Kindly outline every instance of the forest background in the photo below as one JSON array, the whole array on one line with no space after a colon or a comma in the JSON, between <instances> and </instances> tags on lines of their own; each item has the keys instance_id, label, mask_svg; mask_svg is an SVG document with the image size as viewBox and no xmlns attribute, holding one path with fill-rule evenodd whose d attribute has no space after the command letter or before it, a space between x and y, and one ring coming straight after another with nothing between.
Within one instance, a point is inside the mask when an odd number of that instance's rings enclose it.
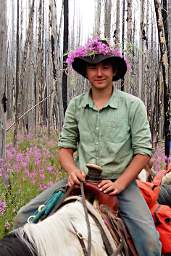
<instances>
[{"instance_id":1,"label":"forest background","mask_svg":"<svg viewBox=\"0 0 171 256\"><path fill-rule=\"evenodd\" d=\"M127 57L131 67L124 80L117 82L115 86L122 90L137 96L143 100L146 106L151 129L156 171L165 167L171 160L170 152L171 148L171 141L170 137L171 125L170 119L171 109L170 87L171 83L171 0L88 0L84 1L78 0L0 0L0 91L0 221L0 237L12 228L14 216L19 208L39 192L64 175L59 165L56 152L58 135L62 127L66 108L70 99L88 89L88 82L79 75L68 69L66 62L66 53L85 43L88 38L99 36L106 39L116 48L120 48Z\"/></svg>"}]
</instances>

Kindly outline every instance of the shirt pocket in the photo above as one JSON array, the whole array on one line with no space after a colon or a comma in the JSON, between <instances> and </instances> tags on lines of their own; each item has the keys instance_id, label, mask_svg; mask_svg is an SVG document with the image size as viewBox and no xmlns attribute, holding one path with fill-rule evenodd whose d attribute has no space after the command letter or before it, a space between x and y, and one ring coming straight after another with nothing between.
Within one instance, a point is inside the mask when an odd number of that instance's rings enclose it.
<instances>
[{"instance_id":1,"label":"shirt pocket","mask_svg":"<svg viewBox=\"0 0 171 256\"><path fill-rule=\"evenodd\" d=\"M128 139L128 138L130 135L130 128L127 120L120 120L118 121L107 121L106 120L105 125L102 130L102 135L103 141L110 141L112 143L121 143Z\"/></svg>"}]
</instances>

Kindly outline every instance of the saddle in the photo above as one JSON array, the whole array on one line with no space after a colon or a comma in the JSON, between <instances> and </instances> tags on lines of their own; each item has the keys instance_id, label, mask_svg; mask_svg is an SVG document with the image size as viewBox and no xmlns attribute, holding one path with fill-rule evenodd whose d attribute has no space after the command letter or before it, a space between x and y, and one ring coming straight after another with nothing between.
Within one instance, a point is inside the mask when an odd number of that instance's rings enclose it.
<instances>
[{"instance_id":1,"label":"saddle","mask_svg":"<svg viewBox=\"0 0 171 256\"><path fill-rule=\"evenodd\" d=\"M111 253L111 244L110 244L102 226L96 218L95 221L98 226L101 233L105 248L108 255L114 256L119 254L128 256L130 255L137 256L135 248L130 235L123 222L120 216L118 211L119 203L117 196L112 196L105 194L99 190L98 184L101 179L101 173L102 169L98 166L93 164L87 164L89 171L85 182L81 183L80 187L75 186L68 188L66 192L62 191L56 191L43 207L39 207L38 212L34 215L29 218L28 222L36 223L42 220L52 214L61 207L67 203L69 198L73 196L81 196L86 218L87 226L89 235L88 236L88 249L86 249L81 238L80 242L85 256L89 256L91 249L91 231L89 223L88 215L88 211L86 201L88 201L93 204L96 201L96 208L102 218L112 237L114 243L118 249L115 253Z\"/></svg>"},{"instance_id":2,"label":"saddle","mask_svg":"<svg viewBox=\"0 0 171 256\"><path fill-rule=\"evenodd\" d=\"M117 255L120 253L127 256L131 255L133 256L137 256L137 253L131 237L125 225L120 216L118 211L119 203L117 196L111 196L99 190L98 184L101 179L100 174L101 176L101 167L93 164L87 164L89 171L86 180L83 184L85 196L86 199L93 204L94 201L96 201L98 205L96 207L109 231L118 249L113 255ZM70 195L82 195L81 189L77 187L72 190ZM104 234L102 234L103 241L107 252L109 252L108 255L110 255L110 249L107 242Z\"/></svg>"},{"instance_id":3,"label":"saddle","mask_svg":"<svg viewBox=\"0 0 171 256\"><path fill-rule=\"evenodd\" d=\"M118 196L111 196L107 194L105 194L101 191L99 190L98 183L100 182L96 182L88 180L89 181L84 182L84 186L85 196L87 200L93 203L94 200L97 200L99 205L103 205L107 207L113 212L117 212L118 210L119 203L117 197ZM74 188L71 193L70 195L77 195L81 194L80 188Z\"/></svg>"}]
</instances>

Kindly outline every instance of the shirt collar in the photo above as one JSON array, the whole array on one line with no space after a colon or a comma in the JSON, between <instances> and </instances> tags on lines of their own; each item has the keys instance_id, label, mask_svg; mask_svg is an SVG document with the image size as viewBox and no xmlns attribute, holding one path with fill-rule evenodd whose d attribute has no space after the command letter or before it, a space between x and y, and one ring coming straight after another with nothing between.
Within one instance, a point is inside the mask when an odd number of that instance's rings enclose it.
<instances>
[{"instance_id":1,"label":"shirt collar","mask_svg":"<svg viewBox=\"0 0 171 256\"><path fill-rule=\"evenodd\" d=\"M82 104L83 109L84 108L87 106L91 107L92 109L94 105L94 104L90 94L91 94L91 89L88 89L90 90L86 93L85 93L81 106Z\"/></svg>"},{"instance_id":2,"label":"shirt collar","mask_svg":"<svg viewBox=\"0 0 171 256\"><path fill-rule=\"evenodd\" d=\"M118 108L118 91L117 89L113 87L113 92L110 98L104 107L105 109L108 105L109 106L112 108ZM82 105L82 106L84 109L87 105L88 106L92 108L94 107L94 104L90 94L91 94L91 88L86 94L85 92L84 98L81 105Z\"/></svg>"}]
</instances>

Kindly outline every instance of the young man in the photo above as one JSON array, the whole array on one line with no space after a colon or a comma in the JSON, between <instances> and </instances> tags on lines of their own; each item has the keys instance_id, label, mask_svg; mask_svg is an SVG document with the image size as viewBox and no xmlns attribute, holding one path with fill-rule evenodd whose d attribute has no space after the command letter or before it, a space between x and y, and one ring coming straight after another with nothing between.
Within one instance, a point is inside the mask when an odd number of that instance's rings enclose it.
<instances>
[{"instance_id":1,"label":"young man","mask_svg":"<svg viewBox=\"0 0 171 256\"><path fill-rule=\"evenodd\" d=\"M145 256L161 255L161 247L158 234L155 229L154 223L149 210L136 185L135 179L139 173L150 159L152 149L151 146L151 137L145 107L141 100L129 94L120 91L113 87L113 81L123 78L127 70L127 63L117 50L111 49L107 43L96 38L89 41L84 47L80 48L68 55L68 63L72 65L73 69L90 81L90 90L85 94L78 96L71 100L67 109L63 129L59 141L59 156L61 164L68 174L68 185L78 184L85 179L87 171L87 163L95 164L102 167L102 179L99 183L99 189L105 193L112 195L118 194L120 213L133 238L138 255ZM43 195L45 201L49 194L46 190ZM42 201L38 196L36 203ZM76 157L73 156L75 151L77 151ZM21 213L26 207L18 215L19 220ZM50 193L55 189L54 185ZM35 203L35 198L31 204Z\"/></svg>"},{"instance_id":2,"label":"young man","mask_svg":"<svg viewBox=\"0 0 171 256\"><path fill-rule=\"evenodd\" d=\"M90 81L90 90L85 94L78 96L71 101L66 112L64 125L59 142L59 155L61 164L68 174L68 185L79 184L81 180L84 182L87 171L86 163L92 163L101 166L103 170L102 175L103 179L99 183L99 189L105 193L112 195L118 194L120 213L132 236L139 256L144 256L161 255L161 247L158 234L156 231L150 212L135 183L135 179L140 172L150 159L152 149L151 144L151 136L145 107L141 100L129 94L120 91L113 87L113 82L124 77L127 69L126 61L113 50L104 42L97 39L95 40L90 40L86 46L71 53L68 57L68 62L72 64L73 69ZM75 160L73 156L75 150L78 154Z\"/></svg>"}]
</instances>

